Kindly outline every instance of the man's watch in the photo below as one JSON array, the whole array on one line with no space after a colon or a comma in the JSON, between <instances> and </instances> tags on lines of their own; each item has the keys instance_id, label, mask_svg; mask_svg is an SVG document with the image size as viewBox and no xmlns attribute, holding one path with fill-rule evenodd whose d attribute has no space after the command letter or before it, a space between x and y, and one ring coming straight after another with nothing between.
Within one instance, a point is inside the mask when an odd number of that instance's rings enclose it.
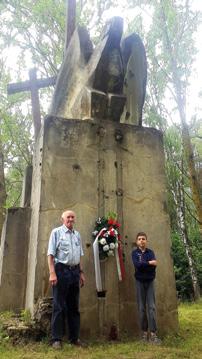
<instances>
[{"instance_id":1,"label":"man's watch","mask_svg":"<svg viewBox=\"0 0 202 359\"><path fill-rule=\"evenodd\" d=\"M80 268L79 273L83 273L85 272L81 269Z\"/></svg>"}]
</instances>

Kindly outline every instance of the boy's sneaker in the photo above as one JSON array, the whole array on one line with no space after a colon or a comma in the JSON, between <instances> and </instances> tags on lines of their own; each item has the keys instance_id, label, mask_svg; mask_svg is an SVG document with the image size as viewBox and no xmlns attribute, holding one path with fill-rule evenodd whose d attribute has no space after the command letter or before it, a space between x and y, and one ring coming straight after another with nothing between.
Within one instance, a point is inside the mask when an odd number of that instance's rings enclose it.
<instances>
[{"instance_id":1,"label":"boy's sneaker","mask_svg":"<svg viewBox=\"0 0 202 359\"><path fill-rule=\"evenodd\" d=\"M163 342L160 341L162 340L158 338L156 334L153 334L150 336L149 343L157 345L159 345Z\"/></svg>"},{"instance_id":2,"label":"boy's sneaker","mask_svg":"<svg viewBox=\"0 0 202 359\"><path fill-rule=\"evenodd\" d=\"M61 341L54 341L52 344L52 348L58 350L60 350L62 348Z\"/></svg>"},{"instance_id":3,"label":"boy's sneaker","mask_svg":"<svg viewBox=\"0 0 202 359\"><path fill-rule=\"evenodd\" d=\"M147 333L143 333L141 339L141 341L145 343L148 342L148 334Z\"/></svg>"}]
</instances>

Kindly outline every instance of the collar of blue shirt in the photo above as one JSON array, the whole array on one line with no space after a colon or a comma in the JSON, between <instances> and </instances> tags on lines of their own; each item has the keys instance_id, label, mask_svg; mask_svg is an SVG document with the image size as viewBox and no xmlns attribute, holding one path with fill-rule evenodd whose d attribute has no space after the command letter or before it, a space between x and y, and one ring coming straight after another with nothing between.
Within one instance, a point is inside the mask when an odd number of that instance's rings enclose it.
<instances>
[{"instance_id":1,"label":"collar of blue shirt","mask_svg":"<svg viewBox=\"0 0 202 359\"><path fill-rule=\"evenodd\" d=\"M74 229L70 230L71 229L67 228L63 223L62 228L65 233L70 232L71 233L75 233Z\"/></svg>"}]
</instances>

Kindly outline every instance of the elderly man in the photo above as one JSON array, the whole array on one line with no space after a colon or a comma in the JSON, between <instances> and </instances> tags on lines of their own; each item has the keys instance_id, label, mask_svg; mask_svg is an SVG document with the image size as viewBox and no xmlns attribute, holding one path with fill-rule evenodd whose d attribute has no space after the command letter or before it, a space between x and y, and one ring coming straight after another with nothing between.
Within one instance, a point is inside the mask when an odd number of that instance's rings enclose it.
<instances>
[{"instance_id":1,"label":"elderly man","mask_svg":"<svg viewBox=\"0 0 202 359\"><path fill-rule=\"evenodd\" d=\"M79 305L79 296L80 286L84 286L85 279L81 263L81 256L83 256L83 252L80 234L78 231L74 230L75 216L74 212L70 210L66 210L62 215L62 226L53 229L50 236L48 250L48 263L50 275L49 280L53 289L53 307L51 329L52 327L52 338L53 342L52 346L57 349L61 348L61 342L63 334L65 314L67 314L68 325L69 329L69 339L71 343L78 346L83 346L79 339L80 320Z\"/></svg>"}]
</instances>

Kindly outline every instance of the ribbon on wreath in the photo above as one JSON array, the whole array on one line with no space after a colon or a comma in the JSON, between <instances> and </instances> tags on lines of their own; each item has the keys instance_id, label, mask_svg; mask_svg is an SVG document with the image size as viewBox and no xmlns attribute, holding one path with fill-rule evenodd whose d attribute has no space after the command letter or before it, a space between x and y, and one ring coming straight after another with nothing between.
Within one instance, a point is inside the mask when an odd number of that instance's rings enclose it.
<instances>
[{"instance_id":1,"label":"ribbon on wreath","mask_svg":"<svg viewBox=\"0 0 202 359\"><path fill-rule=\"evenodd\" d=\"M93 244L94 261L95 269L95 274L96 288L98 292L99 292L103 291L101 275L100 261L99 256L99 244L98 240L102 233L105 232L106 228L102 228L96 237Z\"/></svg>"},{"instance_id":2,"label":"ribbon on wreath","mask_svg":"<svg viewBox=\"0 0 202 359\"><path fill-rule=\"evenodd\" d=\"M115 249L115 253L117 269L119 281L122 281L125 277L125 268L123 260L123 255L122 248L120 242L118 242L118 248Z\"/></svg>"},{"instance_id":3,"label":"ribbon on wreath","mask_svg":"<svg viewBox=\"0 0 202 359\"><path fill-rule=\"evenodd\" d=\"M102 283L101 272L100 262L99 253L99 237L108 229L104 228L100 230L100 231L96 237L93 244L94 262L95 270L95 274L96 288L97 292L100 292L104 290ZM115 256L116 260L117 270L119 281L123 280L125 276L125 269L123 259L123 255L121 245L119 241L118 242L118 248L115 248Z\"/></svg>"}]
</instances>

